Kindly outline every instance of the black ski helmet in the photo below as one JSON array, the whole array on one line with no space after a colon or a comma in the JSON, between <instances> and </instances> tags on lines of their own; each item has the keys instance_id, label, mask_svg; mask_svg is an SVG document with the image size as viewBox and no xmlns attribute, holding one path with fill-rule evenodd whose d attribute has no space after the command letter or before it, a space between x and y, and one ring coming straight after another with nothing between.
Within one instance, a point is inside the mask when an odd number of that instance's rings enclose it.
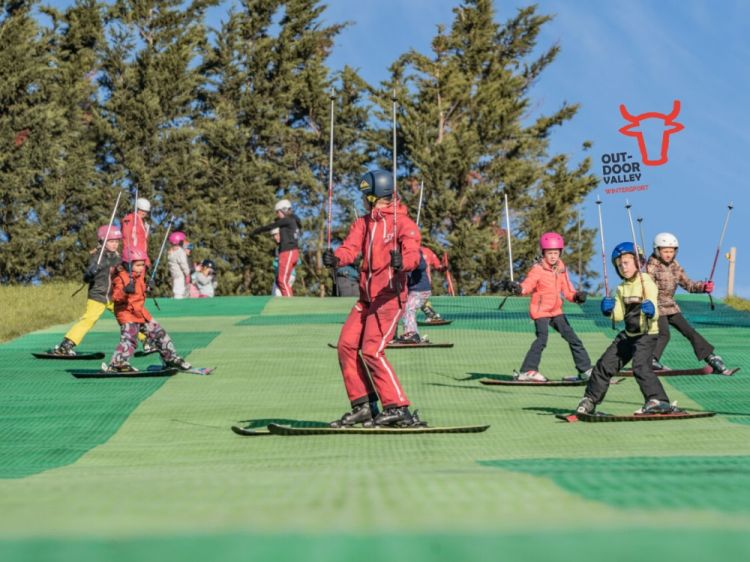
<instances>
[{"instance_id":1,"label":"black ski helmet","mask_svg":"<svg viewBox=\"0 0 750 562\"><path fill-rule=\"evenodd\" d=\"M201 262L203 267L207 267L214 270L216 269L215 263L211 260L209 259L205 259Z\"/></svg>"},{"instance_id":2,"label":"black ski helmet","mask_svg":"<svg viewBox=\"0 0 750 562\"><path fill-rule=\"evenodd\" d=\"M393 177L391 173L381 169L375 169L364 174L361 178L359 188L361 193L379 199L393 196L394 188Z\"/></svg>"}]
</instances>

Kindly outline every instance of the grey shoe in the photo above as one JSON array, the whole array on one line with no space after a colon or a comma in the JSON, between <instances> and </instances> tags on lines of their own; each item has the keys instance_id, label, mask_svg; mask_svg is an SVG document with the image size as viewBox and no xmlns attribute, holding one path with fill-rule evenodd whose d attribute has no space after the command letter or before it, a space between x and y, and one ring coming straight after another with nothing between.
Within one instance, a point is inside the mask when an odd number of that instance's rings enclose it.
<instances>
[{"instance_id":1,"label":"grey shoe","mask_svg":"<svg viewBox=\"0 0 750 562\"><path fill-rule=\"evenodd\" d=\"M715 354L711 354L704 360L708 365L712 367L714 374L724 374L727 370L727 368L723 361L721 357Z\"/></svg>"},{"instance_id":2,"label":"grey shoe","mask_svg":"<svg viewBox=\"0 0 750 562\"><path fill-rule=\"evenodd\" d=\"M167 369L171 368L175 368L179 370L185 371L189 370L193 368L191 364L182 358L178 356L173 359L169 361L164 361L164 367Z\"/></svg>"},{"instance_id":3,"label":"grey shoe","mask_svg":"<svg viewBox=\"0 0 750 562\"><path fill-rule=\"evenodd\" d=\"M329 427L336 428L351 427L360 423L371 423L374 417L378 415L377 402L366 403L368 402L354 406L351 411L346 413L339 419L329 423Z\"/></svg>"},{"instance_id":4,"label":"grey shoe","mask_svg":"<svg viewBox=\"0 0 750 562\"><path fill-rule=\"evenodd\" d=\"M76 356L76 353L74 349L75 345L72 341L67 338L64 338L61 343L54 347L50 352L51 353L56 355L67 356Z\"/></svg>"},{"instance_id":5,"label":"grey shoe","mask_svg":"<svg viewBox=\"0 0 750 562\"><path fill-rule=\"evenodd\" d=\"M591 414L595 413L596 405L593 400L586 396L584 396L579 403L576 409L576 414Z\"/></svg>"},{"instance_id":6,"label":"grey shoe","mask_svg":"<svg viewBox=\"0 0 750 562\"><path fill-rule=\"evenodd\" d=\"M645 403L643 407L633 413L636 415L653 415L657 414L661 415L666 414L679 413L684 411L677 407L675 402L673 405L666 401L663 401L652 399Z\"/></svg>"}]
</instances>

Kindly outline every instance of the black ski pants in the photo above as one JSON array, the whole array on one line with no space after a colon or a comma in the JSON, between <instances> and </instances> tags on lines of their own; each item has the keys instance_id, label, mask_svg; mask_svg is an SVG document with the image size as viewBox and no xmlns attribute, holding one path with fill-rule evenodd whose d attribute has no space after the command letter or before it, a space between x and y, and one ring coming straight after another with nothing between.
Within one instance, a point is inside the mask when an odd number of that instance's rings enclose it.
<instances>
[{"instance_id":1,"label":"black ski pants","mask_svg":"<svg viewBox=\"0 0 750 562\"><path fill-rule=\"evenodd\" d=\"M540 318L535 320L536 339L532 344L523 361L521 372L532 371L538 371L543 350L547 346L549 326L555 329L569 345L578 373L586 372L591 366L591 361L588 353L563 314L549 318Z\"/></svg>"},{"instance_id":2,"label":"black ski pants","mask_svg":"<svg viewBox=\"0 0 750 562\"><path fill-rule=\"evenodd\" d=\"M659 335L654 353L654 357L658 362L670 340L670 325L675 327L691 344L697 360L704 360L714 352L714 347L693 328L687 321L681 313L659 316L658 321Z\"/></svg>"},{"instance_id":3,"label":"black ski pants","mask_svg":"<svg viewBox=\"0 0 750 562\"><path fill-rule=\"evenodd\" d=\"M609 388L610 379L625 365L632 359L634 376L646 401L653 399L669 402L665 390L652 368L653 351L657 340L657 335L628 336L623 330L616 337L597 362L587 385L585 395L597 404L602 402Z\"/></svg>"}]
</instances>

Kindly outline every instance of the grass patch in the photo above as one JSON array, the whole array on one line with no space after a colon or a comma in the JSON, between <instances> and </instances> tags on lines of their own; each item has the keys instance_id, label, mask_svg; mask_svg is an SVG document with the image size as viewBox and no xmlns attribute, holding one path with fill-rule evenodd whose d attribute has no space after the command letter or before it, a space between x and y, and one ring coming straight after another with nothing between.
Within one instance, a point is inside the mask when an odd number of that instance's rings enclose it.
<instances>
[{"instance_id":1,"label":"grass patch","mask_svg":"<svg viewBox=\"0 0 750 562\"><path fill-rule=\"evenodd\" d=\"M87 296L86 288L73 297L69 296L81 285L75 282L53 282L37 286L25 285L16 285L0 286L0 310L4 311L4 320L0 325L0 342L9 340L29 332L47 327L51 325L68 322L76 319L83 313Z\"/></svg>"},{"instance_id":2,"label":"grass patch","mask_svg":"<svg viewBox=\"0 0 750 562\"><path fill-rule=\"evenodd\" d=\"M724 303L729 306L737 310L750 311L750 300L741 298L741 297L732 296L724 298Z\"/></svg>"}]
</instances>

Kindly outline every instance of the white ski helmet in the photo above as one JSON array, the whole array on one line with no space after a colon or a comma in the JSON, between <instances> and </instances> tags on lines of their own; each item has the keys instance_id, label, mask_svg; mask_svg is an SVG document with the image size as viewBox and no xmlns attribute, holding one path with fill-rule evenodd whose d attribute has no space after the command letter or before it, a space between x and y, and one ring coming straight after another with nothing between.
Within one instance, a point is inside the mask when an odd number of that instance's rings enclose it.
<instances>
[{"instance_id":1,"label":"white ski helmet","mask_svg":"<svg viewBox=\"0 0 750 562\"><path fill-rule=\"evenodd\" d=\"M147 199L143 198L138 198L136 202L136 209L144 211L150 214L151 208L150 202Z\"/></svg>"},{"instance_id":2,"label":"white ski helmet","mask_svg":"<svg viewBox=\"0 0 750 562\"><path fill-rule=\"evenodd\" d=\"M670 248L679 249L679 244L678 239L672 234L667 232L663 232L657 234L654 239L653 244L654 250L656 251L660 248Z\"/></svg>"},{"instance_id":3,"label":"white ski helmet","mask_svg":"<svg viewBox=\"0 0 750 562\"><path fill-rule=\"evenodd\" d=\"M289 210L293 207L290 201L286 199L282 199L276 203L274 210L277 211L284 211Z\"/></svg>"}]
</instances>

